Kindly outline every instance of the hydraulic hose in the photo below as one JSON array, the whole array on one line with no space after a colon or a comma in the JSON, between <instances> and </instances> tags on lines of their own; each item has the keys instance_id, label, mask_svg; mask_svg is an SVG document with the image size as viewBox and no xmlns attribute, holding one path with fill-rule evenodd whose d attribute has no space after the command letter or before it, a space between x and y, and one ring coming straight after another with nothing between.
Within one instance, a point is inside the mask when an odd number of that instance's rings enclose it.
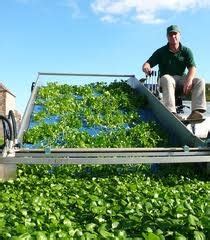
<instances>
[{"instance_id":1,"label":"hydraulic hose","mask_svg":"<svg viewBox=\"0 0 210 240\"><path fill-rule=\"evenodd\" d=\"M32 92L34 88L36 83L34 82L32 82L31 88L31 92Z\"/></svg>"},{"instance_id":2,"label":"hydraulic hose","mask_svg":"<svg viewBox=\"0 0 210 240\"><path fill-rule=\"evenodd\" d=\"M13 134L11 122L4 116L2 115L0 115L0 120L2 120L3 129L4 137L4 143L1 147L1 148L5 146L6 144L6 140L9 139L7 140L12 141L13 139Z\"/></svg>"},{"instance_id":3,"label":"hydraulic hose","mask_svg":"<svg viewBox=\"0 0 210 240\"><path fill-rule=\"evenodd\" d=\"M8 114L8 119L11 119L12 120L12 124L13 136L14 139L17 139L17 127L14 113L11 109Z\"/></svg>"},{"instance_id":4,"label":"hydraulic hose","mask_svg":"<svg viewBox=\"0 0 210 240\"><path fill-rule=\"evenodd\" d=\"M4 139L2 140L4 140L4 144L0 146L4 146L6 141L6 140L10 138L9 134L10 134L8 131L8 127L7 129L6 124L4 120L2 120L3 132Z\"/></svg>"}]
</instances>

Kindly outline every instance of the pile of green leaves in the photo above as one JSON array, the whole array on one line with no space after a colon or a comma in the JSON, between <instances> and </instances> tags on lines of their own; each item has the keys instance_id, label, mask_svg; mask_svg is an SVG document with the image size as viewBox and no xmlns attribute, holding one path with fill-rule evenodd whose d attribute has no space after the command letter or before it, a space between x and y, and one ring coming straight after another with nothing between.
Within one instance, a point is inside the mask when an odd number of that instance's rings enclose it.
<instances>
[{"instance_id":1,"label":"pile of green leaves","mask_svg":"<svg viewBox=\"0 0 210 240\"><path fill-rule=\"evenodd\" d=\"M160 175L152 175L148 166L142 165L122 165L68 166L30 166L24 165L18 167L18 176L16 180L0 183L0 239L7 239L18 240L22 239L29 240L38 239L42 240L51 239L105 239L122 240L126 239L151 240L190 240L208 240L210 236L210 184L207 180L192 172L188 174L190 167L189 165L182 166L183 175L174 174L174 170L166 172L162 171Z\"/></svg>"},{"instance_id":2,"label":"pile of green leaves","mask_svg":"<svg viewBox=\"0 0 210 240\"><path fill-rule=\"evenodd\" d=\"M150 147L165 146L168 140L166 135L154 121L148 122L141 121L141 117L138 112L145 104L145 99L134 92L134 90L124 81L118 82L116 81L109 84L102 82L93 83L82 86L52 83L39 89L37 98L35 104L42 110L33 112L31 121L34 125L24 134L24 142L46 147L46 146L55 147L137 147Z\"/></svg>"}]
</instances>

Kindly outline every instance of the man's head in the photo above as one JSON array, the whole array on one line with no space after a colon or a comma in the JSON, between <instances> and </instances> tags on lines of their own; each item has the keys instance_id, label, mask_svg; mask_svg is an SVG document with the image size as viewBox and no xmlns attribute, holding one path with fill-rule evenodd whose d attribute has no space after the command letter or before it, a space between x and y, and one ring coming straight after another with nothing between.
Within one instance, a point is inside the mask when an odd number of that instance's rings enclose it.
<instances>
[{"instance_id":1,"label":"man's head","mask_svg":"<svg viewBox=\"0 0 210 240\"><path fill-rule=\"evenodd\" d=\"M180 30L178 26L176 25L172 25L168 27L167 30L167 35L168 35L173 32L176 33L180 33Z\"/></svg>"},{"instance_id":2,"label":"man's head","mask_svg":"<svg viewBox=\"0 0 210 240\"><path fill-rule=\"evenodd\" d=\"M181 36L179 27L176 25L172 25L168 27L167 30L167 36L168 42L171 46L174 45L176 46L179 45L180 40L180 36Z\"/></svg>"}]
</instances>

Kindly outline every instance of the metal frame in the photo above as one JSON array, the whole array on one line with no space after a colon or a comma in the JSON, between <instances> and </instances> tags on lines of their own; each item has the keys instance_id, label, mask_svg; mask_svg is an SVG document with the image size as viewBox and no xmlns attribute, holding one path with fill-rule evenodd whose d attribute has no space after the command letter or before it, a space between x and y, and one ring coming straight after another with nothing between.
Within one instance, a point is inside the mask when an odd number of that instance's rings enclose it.
<instances>
[{"instance_id":1,"label":"metal frame","mask_svg":"<svg viewBox=\"0 0 210 240\"><path fill-rule=\"evenodd\" d=\"M25 109L21 123L20 128L18 132L17 138L17 142L21 144L22 142L23 135L24 133L27 129L29 125L31 115L33 110L34 104L38 90L38 83L37 85L39 78L39 74L38 74L34 87L32 91L28 102Z\"/></svg>"},{"instance_id":2,"label":"metal frame","mask_svg":"<svg viewBox=\"0 0 210 240\"><path fill-rule=\"evenodd\" d=\"M127 77L135 77L135 75L128 74L122 75L124 74L103 74L87 73L60 73L44 72L38 72L38 76L42 76L40 75L47 76L45 75L52 76L83 76L100 77L124 77L122 78Z\"/></svg>"},{"instance_id":3,"label":"metal frame","mask_svg":"<svg viewBox=\"0 0 210 240\"><path fill-rule=\"evenodd\" d=\"M175 163L198 162L210 162L210 148L145 148L78 148L71 148L69 149L33 149L35 150L27 149L20 149L16 151L15 157L0 157L0 164L14 164L18 163L31 164L60 164L58 165L67 164L126 164L149 163Z\"/></svg>"}]
</instances>

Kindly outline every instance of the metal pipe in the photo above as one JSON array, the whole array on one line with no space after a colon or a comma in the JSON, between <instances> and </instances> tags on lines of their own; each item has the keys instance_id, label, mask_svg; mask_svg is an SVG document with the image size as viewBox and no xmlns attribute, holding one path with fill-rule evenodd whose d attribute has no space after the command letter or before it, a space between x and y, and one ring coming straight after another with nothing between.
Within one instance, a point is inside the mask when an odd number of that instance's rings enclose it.
<instances>
[{"instance_id":1,"label":"metal pipe","mask_svg":"<svg viewBox=\"0 0 210 240\"><path fill-rule=\"evenodd\" d=\"M99 77L135 77L135 75L125 74L126 75L118 74L103 74L87 73L60 73L44 72L39 72L37 73L41 76L42 75L46 75L53 76L51 75L58 76L84 76Z\"/></svg>"},{"instance_id":2,"label":"metal pipe","mask_svg":"<svg viewBox=\"0 0 210 240\"><path fill-rule=\"evenodd\" d=\"M18 143L22 144L22 141L23 135L25 131L28 127L29 126L30 118L32 113L35 100L38 89L38 83L40 73L39 75L39 72L34 86L33 92L32 90L29 100L25 109L23 117L21 123L20 128L18 133L17 138Z\"/></svg>"},{"instance_id":3,"label":"metal pipe","mask_svg":"<svg viewBox=\"0 0 210 240\"><path fill-rule=\"evenodd\" d=\"M19 158L15 157L0 157L0 164L20 164L18 163L25 164L60 164L58 165L67 164L125 164L154 163L185 163L200 162L198 163L205 162L209 162L210 160L209 155L207 156L169 156L165 157L159 156L148 156L150 157L144 156L118 157L68 157L70 158L62 157L49 157L43 156L42 158L38 157L23 157Z\"/></svg>"}]
</instances>

